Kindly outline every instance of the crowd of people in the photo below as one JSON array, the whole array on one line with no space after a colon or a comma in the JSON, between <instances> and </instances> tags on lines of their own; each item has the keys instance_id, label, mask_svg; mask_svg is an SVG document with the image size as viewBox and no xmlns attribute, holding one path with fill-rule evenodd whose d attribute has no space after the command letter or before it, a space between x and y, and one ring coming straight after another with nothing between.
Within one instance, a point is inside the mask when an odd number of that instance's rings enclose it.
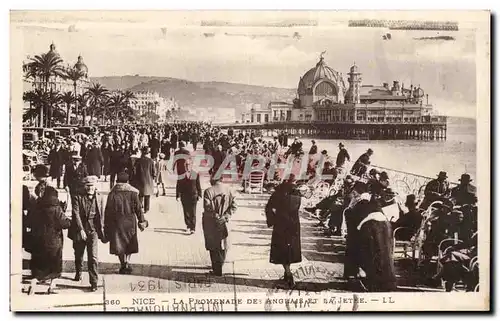
<instances>
[{"instance_id":1,"label":"crowd of people","mask_svg":"<svg viewBox=\"0 0 500 321\"><path fill-rule=\"evenodd\" d=\"M38 182L33 193L23 185L23 246L31 255L32 282L27 292L32 293L36 282L49 282L49 293L54 292L54 281L62 274L63 229L68 229L68 237L72 240L75 259L75 281L81 281L83 258L86 249L91 291L97 291L98 267L97 247L99 241L110 244L110 253L117 256L120 262L120 274L131 274L130 256L138 251L137 231L148 227L146 216L150 208L151 196L164 196L166 187L175 187L175 196L182 204L187 234L195 234L197 203L203 198L202 225L206 248L212 262L212 273L220 277L226 256L228 231L226 224L236 209L235 196L221 174L235 164L238 179L245 180L246 167L260 166L265 174L264 185L271 194L265 210L268 226L273 229L270 257L271 263L283 265L285 282L291 287L294 283L290 265L301 261L300 221L299 216L302 198L301 185L320 178L332 185L338 181L341 187L314 206L306 208L329 236L347 236L346 249L345 278L361 280L368 291L396 291L393 252L393 233L397 228L396 240L410 240L423 230L426 234L424 252L427 257L432 257L442 239L449 237L461 240L461 247L451 248L444 258L455 263L457 257L471 260L476 250L471 242L477 229L475 189L468 174L461 175L460 185L450 188L444 172L426 185L424 200L419 200L415 194L407 195L399 216L393 220L383 213L385 208L396 203L397 192L392 190L388 174L371 167L370 158L374 152L370 148L349 167L352 157L341 142L335 160L313 140L307 155L298 136L288 147L288 135L283 132L269 141L253 133L236 133L231 129L226 132L206 122L179 122L163 125L127 126L54 140L44 147L48 152L47 163L33 166L33 175ZM300 168L301 159L307 161L306 172L273 170L291 159ZM109 181L110 192L105 198L96 188L98 181ZM200 181L205 167L212 186L202 192ZM68 200L61 202L57 196L64 190L69 194ZM438 277L445 279L449 274L447 269L439 270ZM431 204L437 208L429 218L425 213ZM455 284L459 278L456 272L448 283ZM63 214L69 205L72 213L70 218Z\"/></svg>"}]
</instances>

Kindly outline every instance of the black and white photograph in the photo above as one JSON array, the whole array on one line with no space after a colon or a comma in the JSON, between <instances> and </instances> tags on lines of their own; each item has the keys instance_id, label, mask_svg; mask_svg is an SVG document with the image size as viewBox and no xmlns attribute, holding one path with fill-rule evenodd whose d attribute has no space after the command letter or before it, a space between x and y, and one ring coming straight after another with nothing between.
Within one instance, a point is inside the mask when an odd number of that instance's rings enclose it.
<instances>
[{"instance_id":1,"label":"black and white photograph","mask_svg":"<svg viewBox=\"0 0 500 321\"><path fill-rule=\"evenodd\" d=\"M45 11L10 11L11 214L10 293L12 311L176 312L297 311L486 311L490 310L490 12L484 11Z\"/></svg>"}]
</instances>

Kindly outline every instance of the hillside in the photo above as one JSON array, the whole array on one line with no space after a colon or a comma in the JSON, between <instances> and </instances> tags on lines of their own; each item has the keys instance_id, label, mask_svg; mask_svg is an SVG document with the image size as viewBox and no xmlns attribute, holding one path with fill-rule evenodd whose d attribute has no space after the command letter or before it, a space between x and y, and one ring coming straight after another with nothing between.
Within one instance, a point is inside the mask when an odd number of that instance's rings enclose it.
<instances>
[{"instance_id":1,"label":"hillside","mask_svg":"<svg viewBox=\"0 0 500 321\"><path fill-rule=\"evenodd\" d=\"M266 106L272 100L286 100L291 101L295 96L295 89L276 88L223 82L196 82L173 78L159 77L125 76L121 77L101 77L91 79L100 83L111 90L118 89L135 91L156 91L164 98L174 97L180 106L195 108L217 107L220 108L236 108L239 113L244 109L246 104L256 103Z\"/></svg>"}]
</instances>

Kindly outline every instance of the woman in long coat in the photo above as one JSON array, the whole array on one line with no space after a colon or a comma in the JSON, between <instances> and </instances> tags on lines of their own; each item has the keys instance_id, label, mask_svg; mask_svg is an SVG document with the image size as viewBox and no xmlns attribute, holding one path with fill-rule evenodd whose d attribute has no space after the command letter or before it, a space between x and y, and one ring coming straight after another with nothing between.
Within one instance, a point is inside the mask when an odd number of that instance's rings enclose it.
<instances>
[{"instance_id":1,"label":"woman in long coat","mask_svg":"<svg viewBox=\"0 0 500 321\"><path fill-rule=\"evenodd\" d=\"M30 267L33 279L27 294L34 294L34 287L38 281L50 281L48 293L54 293L55 279L61 276L62 269L63 229L69 228L71 221L64 214L61 207L57 192L53 187L47 186L42 197L37 200L35 206L36 210L32 211L30 216L31 236L32 240L31 247L31 255Z\"/></svg>"},{"instance_id":2,"label":"woman in long coat","mask_svg":"<svg viewBox=\"0 0 500 321\"><path fill-rule=\"evenodd\" d=\"M113 188L108 196L105 210L104 229L105 239L110 242L110 254L118 255L121 265L120 274L130 273L131 271L129 264L131 254L138 253L138 244L137 231L138 223L142 224L146 221L143 213L139 196L139 191L127 183L129 178L128 174L123 172L118 174L117 183Z\"/></svg>"},{"instance_id":3,"label":"woman in long coat","mask_svg":"<svg viewBox=\"0 0 500 321\"><path fill-rule=\"evenodd\" d=\"M106 181L107 177L107 176L111 174L110 165L110 160L113 149L112 148L108 141L105 141L102 146L101 151L103 158L103 169L104 181Z\"/></svg>"},{"instance_id":4,"label":"woman in long coat","mask_svg":"<svg viewBox=\"0 0 500 321\"><path fill-rule=\"evenodd\" d=\"M90 148L87 151L85 158L85 162L87 166L88 174L90 176L95 176L100 177L102 174L102 167L104 162L103 155L100 148L96 145L95 145Z\"/></svg>"},{"instance_id":5,"label":"woman in long coat","mask_svg":"<svg viewBox=\"0 0 500 321\"><path fill-rule=\"evenodd\" d=\"M289 180L277 186L275 191L270 198L266 206L266 215L268 227L273 227L270 256L270 262L274 264L281 264L284 268L284 281L291 287L294 283L293 276L289 266L293 263L297 263L301 262L301 248L300 231L299 210L301 202L301 197L294 183L293 173Z\"/></svg>"}]
</instances>

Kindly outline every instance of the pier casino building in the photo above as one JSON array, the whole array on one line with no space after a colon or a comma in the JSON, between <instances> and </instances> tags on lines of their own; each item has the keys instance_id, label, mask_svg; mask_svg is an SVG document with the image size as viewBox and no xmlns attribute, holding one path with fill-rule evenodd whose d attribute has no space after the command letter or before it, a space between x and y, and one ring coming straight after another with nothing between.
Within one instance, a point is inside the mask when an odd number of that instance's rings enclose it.
<instances>
[{"instance_id":1,"label":"pier casino building","mask_svg":"<svg viewBox=\"0 0 500 321\"><path fill-rule=\"evenodd\" d=\"M411 85L407 88L397 80L391 83L384 83L380 86L362 84L362 74L358 66L354 63L345 77L340 73L328 67L322 55L316 65L305 73L299 80L297 91L297 97L292 103L286 102L270 102L266 108L253 108L242 119L242 124L238 127L259 128L251 125L264 125L262 129L289 129L296 134L309 134L313 136L346 136L356 138L365 138L437 139L446 138L446 117L433 115L433 106L429 104L428 97L420 86Z\"/></svg>"}]
</instances>

